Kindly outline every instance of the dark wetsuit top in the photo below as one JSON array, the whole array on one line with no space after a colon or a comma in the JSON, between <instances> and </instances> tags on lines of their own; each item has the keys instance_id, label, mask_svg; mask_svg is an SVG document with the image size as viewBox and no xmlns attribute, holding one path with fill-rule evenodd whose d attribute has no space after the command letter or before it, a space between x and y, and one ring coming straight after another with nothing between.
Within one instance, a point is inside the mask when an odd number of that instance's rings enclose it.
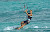
<instances>
[{"instance_id":1,"label":"dark wetsuit top","mask_svg":"<svg viewBox=\"0 0 50 32\"><path fill-rule=\"evenodd\" d=\"M28 21L30 21L32 17L30 16L27 17L29 18L25 21L23 22L27 24L28 24ZM29 12L28 14L30 14Z\"/></svg>"},{"instance_id":2,"label":"dark wetsuit top","mask_svg":"<svg viewBox=\"0 0 50 32\"><path fill-rule=\"evenodd\" d=\"M32 16L28 16L28 20L29 18L31 21ZM30 14L29 12L28 14Z\"/></svg>"}]
</instances>

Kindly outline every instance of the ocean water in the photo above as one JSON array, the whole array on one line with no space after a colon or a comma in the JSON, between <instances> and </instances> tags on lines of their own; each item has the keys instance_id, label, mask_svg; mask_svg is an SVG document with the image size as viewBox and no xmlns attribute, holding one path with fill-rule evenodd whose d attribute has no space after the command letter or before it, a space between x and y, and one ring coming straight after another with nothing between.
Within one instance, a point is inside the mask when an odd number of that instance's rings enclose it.
<instances>
[{"instance_id":1,"label":"ocean water","mask_svg":"<svg viewBox=\"0 0 50 32\"><path fill-rule=\"evenodd\" d=\"M50 32L50 0L0 0L0 32ZM31 8L32 10L32 15L33 13L32 19L29 24L24 26L22 29L18 30L13 28L13 27L17 27L21 25L20 24L21 22L26 20L26 14L23 12L25 8L24 9L24 4L28 4L26 5L28 8L28 13Z\"/></svg>"}]
</instances>

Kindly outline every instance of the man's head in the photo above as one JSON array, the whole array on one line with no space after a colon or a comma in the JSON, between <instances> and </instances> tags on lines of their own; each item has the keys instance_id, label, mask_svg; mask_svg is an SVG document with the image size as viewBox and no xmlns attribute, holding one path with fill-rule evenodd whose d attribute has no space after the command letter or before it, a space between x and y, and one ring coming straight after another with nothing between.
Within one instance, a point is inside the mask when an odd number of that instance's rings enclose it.
<instances>
[{"instance_id":1,"label":"man's head","mask_svg":"<svg viewBox=\"0 0 50 32\"><path fill-rule=\"evenodd\" d=\"M32 13L32 10L30 10L30 13Z\"/></svg>"}]
</instances>

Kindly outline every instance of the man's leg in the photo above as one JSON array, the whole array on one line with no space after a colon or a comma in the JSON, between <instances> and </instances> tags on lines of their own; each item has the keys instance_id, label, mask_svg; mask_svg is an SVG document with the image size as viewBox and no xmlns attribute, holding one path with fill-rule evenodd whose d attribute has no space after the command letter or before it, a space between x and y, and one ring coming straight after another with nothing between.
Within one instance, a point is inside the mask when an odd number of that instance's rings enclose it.
<instances>
[{"instance_id":1,"label":"man's leg","mask_svg":"<svg viewBox=\"0 0 50 32\"><path fill-rule=\"evenodd\" d=\"M26 25L26 23L25 23L20 27L19 26L18 30L22 28L22 27Z\"/></svg>"},{"instance_id":2,"label":"man's leg","mask_svg":"<svg viewBox=\"0 0 50 32\"><path fill-rule=\"evenodd\" d=\"M24 25L24 21L21 22L21 27L23 23Z\"/></svg>"}]
</instances>

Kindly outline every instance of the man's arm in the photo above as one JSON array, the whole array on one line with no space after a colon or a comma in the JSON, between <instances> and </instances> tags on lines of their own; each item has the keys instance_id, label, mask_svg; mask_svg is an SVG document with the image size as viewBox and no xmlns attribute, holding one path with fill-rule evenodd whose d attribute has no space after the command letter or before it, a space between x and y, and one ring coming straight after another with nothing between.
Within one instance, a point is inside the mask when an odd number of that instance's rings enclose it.
<instances>
[{"instance_id":1,"label":"man's arm","mask_svg":"<svg viewBox=\"0 0 50 32\"><path fill-rule=\"evenodd\" d=\"M27 9L23 12L27 12L28 10Z\"/></svg>"},{"instance_id":2,"label":"man's arm","mask_svg":"<svg viewBox=\"0 0 50 32\"><path fill-rule=\"evenodd\" d=\"M28 16L32 16L32 13L30 14L27 13L28 10L26 9L25 11Z\"/></svg>"},{"instance_id":3,"label":"man's arm","mask_svg":"<svg viewBox=\"0 0 50 32\"><path fill-rule=\"evenodd\" d=\"M29 16L32 16L32 12L31 14L28 14L27 12L25 13Z\"/></svg>"}]
</instances>

